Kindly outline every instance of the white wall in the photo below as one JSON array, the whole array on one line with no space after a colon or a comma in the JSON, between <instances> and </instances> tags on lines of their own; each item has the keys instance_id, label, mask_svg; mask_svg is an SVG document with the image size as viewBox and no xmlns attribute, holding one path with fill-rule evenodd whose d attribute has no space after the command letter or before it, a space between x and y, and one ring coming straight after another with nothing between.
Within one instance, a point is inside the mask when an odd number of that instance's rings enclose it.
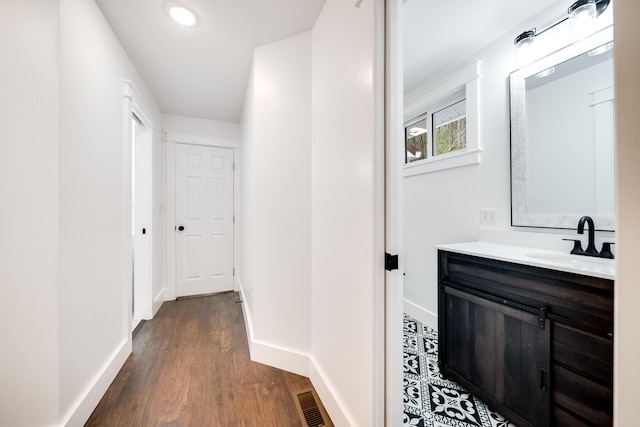
<instances>
[{"instance_id":1,"label":"white wall","mask_svg":"<svg viewBox=\"0 0 640 427\"><path fill-rule=\"evenodd\" d=\"M60 104L59 283L58 295L59 309L59 325L60 413L62 421L74 425L82 425L130 352L131 345L129 325L131 289L131 151L127 143L126 123L131 123L130 115L125 111L124 80L130 80L146 101L146 105L157 118L160 114L142 81L95 2L80 0L60 0Z\"/></svg>"},{"instance_id":2,"label":"white wall","mask_svg":"<svg viewBox=\"0 0 640 427\"><path fill-rule=\"evenodd\" d=\"M249 324L252 334L251 351L252 359L305 375L308 370L308 354L310 347L311 215L311 33L301 35L256 48L243 112L242 167L242 201L241 220L243 225L241 282Z\"/></svg>"},{"instance_id":3,"label":"white wall","mask_svg":"<svg viewBox=\"0 0 640 427\"><path fill-rule=\"evenodd\" d=\"M381 336L374 336L374 322L382 318L383 299L376 300L376 292L383 289L376 271L382 272L382 245L377 246L376 235L382 236L382 184L382 141L376 133L375 98L376 67L375 21L378 15L371 2L363 3L359 9L338 0L327 1L312 32L256 49L242 116L242 189L241 193L242 253L240 280L249 332L252 359L288 370L309 375L336 425L371 426L382 422L382 383L382 370L376 371L383 350Z\"/></svg>"},{"instance_id":4,"label":"white wall","mask_svg":"<svg viewBox=\"0 0 640 427\"><path fill-rule=\"evenodd\" d=\"M168 114L163 114L162 119L164 130L168 132L176 132L235 139L240 139L241 133L240 124L231 122L220 121Z\"/></svg>"},{"instance_id":5,"label":"white wall","mask_svg":"<svg viewBox=\"0 0 640 427\"><path fill-rule=\"evenodd\" d=\"M0 336L3 342L0 357L0 425L17 427L54 425L58 418L58 304L57 300L58 190L58 15L59 1L15 0L3 3L3 10L0 16L0 55L2 62L0 69L0 126L2 132L0 147L0 218L4 228L0 242L0 280L3 302L0 312Z\"/></svg>"},{"instance_id":6,"label":"white wall","mask_svg":"<svg viewBox=\"0 0 640 427\"><path fill-rule=\"evenodd\" d=\"M640 130L638 100L640 96L640 83L637 78L640 73L640 59L637 54L640 48L640 29L637 24L637 18L640 14L640 4L635 0L616 0L615 21L615 45L614 49L616 93L617 167L617 222L619 229L618 237L617 268L615 290L614 407L614 425L620 427L634 425L637 421L637 397L640 384L640 370L637 365L640 354L640 337L638 333L638 301L640 301L640 287L637 282L640 275L640 266L638 262L640 235L638 224L638 213L640 209L640 193L637 186L640 181L640 146L637 141Z\"/></svg>"},{"instance_id":7,"label":"white wall","mask_svg":"<svg viewBox=\"0 0 640 427\"><path fill-rule=\"evenodd\" d=\"M4 88L0 109L3 130L1 195L8 208L2 211L3 223L7 225L2 242L2 281L8 303L3 310L2 337L6 344L1 356L2 387L0 424L16 426L53 425L82 425L89 415L128 355L131 347L129 324L131 305L131 218L130 148L125 142L127 125L131 120L126 111L123 80L130 79L143 92L154 113L160 115L140 78L95 3L79 0L41 1L11 1L0 19L2 55L7 64L0 71Z\"/></svg>"},{"instance_id":8,"label":"white wall","mask_svg":"<svg viewBox=\"0 0 640 427\"><path fill-rule=\"evenodd\" d=\"M505 35L456 64L451 64L418 88L418 92L444 79L453 72L477 61L481 61L481 77L479 81L479 145L482 150L481 163L473 165L404 178L404 241L405 305L410 313L433 327L437 327L437 252L433 245L487 239L525 246L544 246L552 249L571 250L571 242L561 242L565 234L575 236L575 232L565 231L561 234L541 229L519 229L510 227L510 139L509 74L516 69L513 39L522 29L545 25L565 13L564 6L558 3L516 27ZM492 209L496 211L496 226L480 226L480 209ZM611 234L599 233L601 237L611 238Z\"/></svg>"},{"instance_id":9,"label":"white wall","mask_svg":"<svg viewBox=\"0 0 640 427\"><path fill-rule=\"evenodd\" d=\"M376 313L377 263L384 252L376 246L375 236L383 236L383 230L378 230L377 175L385 169L377 163L377 151L383 148L377 145L375 112L376 54L376 24L378 2L364 1L357 9L353 3L340 0L327 0L313 30L312 173L312 287L311 301L312 361L311 379L337 425L372 426L384 421L373 415L383 403L375 401L376 389L376 338L373 326L380 311Z\"/></svg>"}]
</instances>

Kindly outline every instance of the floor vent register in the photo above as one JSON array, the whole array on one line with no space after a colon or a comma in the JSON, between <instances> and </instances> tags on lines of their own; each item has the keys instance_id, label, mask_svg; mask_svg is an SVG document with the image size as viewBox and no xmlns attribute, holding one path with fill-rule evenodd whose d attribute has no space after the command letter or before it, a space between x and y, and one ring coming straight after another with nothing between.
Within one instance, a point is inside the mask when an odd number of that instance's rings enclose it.
<instances>
[{"instance_id":1,"label":"floor vent register","mask_svg":"<svg viewBox=\"0 0 640 427\"><path fill-rule=\"evenodd\" d=\"M297 394L298 410L304 426L307 427L334 427L334 426L321 402L314 390L308 390Z\"/></svg>"}]
</instances>

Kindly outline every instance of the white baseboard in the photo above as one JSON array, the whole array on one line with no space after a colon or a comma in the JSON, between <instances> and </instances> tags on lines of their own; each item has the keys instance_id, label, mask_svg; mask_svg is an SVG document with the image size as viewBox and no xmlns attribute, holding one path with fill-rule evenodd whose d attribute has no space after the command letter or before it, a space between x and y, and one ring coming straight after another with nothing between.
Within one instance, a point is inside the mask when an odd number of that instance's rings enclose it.
<instances>
[{"instance_id":1,"label":"white baseboard","mask_svg":"<svg viewBox=\"0 0 640 427\"><path fill-rule=\"evenodd\" d=\"M152 319L156 315L162 304L164 303L165 299L165 289L162 289L154 300L153 302L152 313Z\"/></svg>"},{"instance_id":2,"label":"white baseboard","mask_svg":"<svg viewBox=\"0 0 640 427\"><path fill-rule=\"evenodd\" d=\"M240 292L242 287L241 283L241 279L239 273L237 273L233 284L234 288L233 290L236 292ZM238 270L236 267L236 271Z\"/></svg>"},{"instance_id":3,"label":"white baseboard","mask_svg":"<svg viewBox=\"0 0 640 427\"><path fill-rule=\"evenodd\" d=\"M309 355L300 353L290 349L279 347L270 343L253 340L250 344L250 355L252 361L260 363L302 376L309 377Z\"/></svg>"},{"instance_id":4,"label":"white baseboard","mask_svg":"<svg viewBox=\"0 0 640 427\"><path fill-rule=\"evenodd\" d=\"M309 361L309 377L320 399L335 426L355 426L357 425L349 414L343 402L339 399L334 387L332 386L331 382L327 380L326 376L312 357Z\"/></svg>"},{"instance_id":5,"label":"white baseboard","mask_svg":"<svg viewBox=\"0 0 640 427\"><path fill-rule=\"evenodd\" d=\"M268 342L261 341L254 339L252 318L250 311L245 303L246 300L242 284L239 280L239 290L241 298L243 302L242 307L245 324L250 355L252 361L260 363L290 372L307 377L309 376L309 355L293 350L281 347Z\"/></svg>"},{"instance_id":6,"label":"white baseboard","mask_svg":"<svg viewBox=\"0 0 640 427\"><path fill-rule=\"evenodd\" d=\"M97 374L72 407L62 419L61 425L65 427L82 427L89 418L103 396L128 358L132 351L132 342L130 334L128 337L112 354L105 365L99 370Z\"/></svg>"},{"instance_id":7,"label":"white baseboard","mask_svg":"<svg viewBox=\"0 0 640 427\"><path fill-rule=\"evenodd\" d=\"M309 377L329 415L336 426L356 426L345 410L346 406L339 400L335 398L336 394L334 388L312 358L308 355L260 341L255 340L253 336L253 326L251 312L243 302L242 308L246 328L251 360L260 363L300 375ZM242 282L238 279L239 291L242 301L246 301Z\"/></svg>"},{"instance_id":8,"label":"white baseboard","mask_svg":"<svg viewBox=\"0 0 640 427\"><path fill-rule=\"evenodd\" d=\"M238 278L238 284L240 297L242 302L242 309L247 339L249 350L251 356L251 344L253 340L253 327L251 315L248 310L246 306L246 300L243 287L242 286L242 282Z\"/></svg>"},{"instance_id":9,"label":"white baseboard","mask_svg":"<svg viewBox=\"0 0 640 427\"><path fill-rule=\"evenodd\" d=\"M437 331L438 329L438 321L437 314L432 312L409 301L405 299L404 302L404 313L412 317L420 322Z\"/></svg>"}]
</instances>

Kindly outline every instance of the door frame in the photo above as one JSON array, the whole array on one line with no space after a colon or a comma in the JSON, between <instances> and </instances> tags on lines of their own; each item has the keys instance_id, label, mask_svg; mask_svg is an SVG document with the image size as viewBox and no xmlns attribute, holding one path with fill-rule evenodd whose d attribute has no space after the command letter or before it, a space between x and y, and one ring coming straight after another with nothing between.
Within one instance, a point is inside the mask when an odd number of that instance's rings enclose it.
<instances>
[{"instance_id":1,"label":"door frame","mask_svg":"<svg viewBox=\"0 0 640 427\"><path fill-rule=\"evenodd\" d=\"M138 188L141 181L144 188L144 194L139 200L136 193L134 193L138 203L133 202L132 215L134 220L133 227L140 224L141 219L145 227L149 232L142 237L139 230L132 230L133 248L132 255L133 261L133 322L152 319L153 315L153 293L152 289L153 271L153 236L155 232L153 228L153 158L152 154L153 144L153 129L140 115L139 109L134 105L133 114L140 121L138 125L140 129L132 139L132 152L136 152L132 159L132 188ZM133 324L131 328L135 328L138 324Z\"/></svg>"},{"instance_id":2,"label":"door frame","mask_svg":"<svg viewBox=\"0 0 640 427\"><path fill-rule=\"evenodd\" d=\"M123 90L124 101L123 118L124 124L123 153L125 169L124 193L126 198L125 205L128 213L125 217L125 240L124 244L126 257L124 261L126 276L123 281L127 288L125 292L128 317L126 323L128 336L132 337L133 313L133 297L132 293L133 285L133 254L132 223L133 205L132 201L133 167L133 156L132 119L134 113L145 126L149 128L149 156L149 171L151 183L151 189L158 184L153 182L153 134L160 132L160 122L148 107L143 98L130 80L125 80ZM150 312L145 314L149 314L150 319L153 315L153 287L151 277L148 285L141 289L139 295L143 305L150 308ZM153 270L153 248L151 243L150 263L151 275ZM150 196L150 204L153 205L153 192ZM149 235L150 239L154 231ZM148 224L150 229L152 224Z\"/></svg>"},{"instance_id":3,"label":"door frame","mask_svg":"<svg viewBox=\"0 0 640 427\"><path fill-rule=\"evenodd\" d=\"M235 272L239 271L238 266L240 246L239 233L240 224L239 211L239 179L240 139L176 131L165 131L166 157L166 250L166 285L165 300L175 300L177 296L176 237L176 144L196 145L209 147L233 149L234 162L233 177L233 211L235 220L233 226L233 267ZM238 291L238 276L234 273L233 284L234 291Z\"/></svg>"},{"instance_id":4,"label":"door frame","mask_svg":"<svg viewBox=\"0 0 640 427\"><path fill-rule=\"evenodd\" d=\"M403 258L403 197L402 176L404 125L403 117L404 113L403 77L402 10L403 0L386 0L384 34L384 81L385 87L384 114L385 124L384 135L385 141L384 146L385 154L384 165L385 185L384 189L385 205L385 227L384 232L385 252L398 255L399 264L397 270L385 272L385 317L384 321L385 351L385 427L402 426L403 414L403 329L404 307Z\"/></svg>"}]
</instances>

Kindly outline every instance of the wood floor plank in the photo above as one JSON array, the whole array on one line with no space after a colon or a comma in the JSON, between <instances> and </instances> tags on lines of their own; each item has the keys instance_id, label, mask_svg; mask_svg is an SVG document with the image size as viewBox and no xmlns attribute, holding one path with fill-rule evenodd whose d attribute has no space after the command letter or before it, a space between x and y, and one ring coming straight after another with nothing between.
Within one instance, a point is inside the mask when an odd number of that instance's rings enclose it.
<instances>
[{"instance_id":1,"label":"wood floor plank","mask_svg":"<svg viewBox=\"0 0 640 427\"><path fill-rule=\"evenodd\" d=\"M296 406L296 394L312 387L309 379L250 361L242 310L237 293L225 293L197 298L192 298L164 303L155 318L143 325L133 342L133 352L87 422L86 426L116 427L125 426L155 427L222 426L227 427L244 426L303 427Z\"/></svg>"}]
</instances>

